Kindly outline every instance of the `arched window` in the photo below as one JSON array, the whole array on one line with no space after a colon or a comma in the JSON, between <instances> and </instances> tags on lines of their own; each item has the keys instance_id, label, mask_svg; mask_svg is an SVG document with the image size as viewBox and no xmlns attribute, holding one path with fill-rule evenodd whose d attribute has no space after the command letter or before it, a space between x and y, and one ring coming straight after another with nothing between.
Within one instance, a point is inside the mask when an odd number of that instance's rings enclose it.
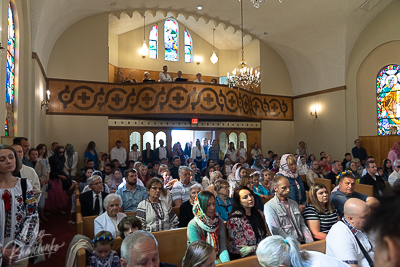
<instances>
[{"instance_id":1,"label":"arched window","mask_svg":"<svg viewBox=\"0 0 400 267\"><path fill-rule=\"evenodd\" d=\"M132 151L131 147L132 147L133 144L136 144L138 147L138 151L140 151L141 144L140 146L141 140L141 135L140 133L135 131L130 134L130 151Z\"/></svg>"},{"instance_id":2,"label":"arched window","mask_svg":"<svg viewBox=\"0 0 400 267\"><path fill-rule=\"evenodd\" d=\"M155 25L151 28L149 35L149 55L150 59L157 59L158 57L158 52L157 54L158 48L158 27L159 26Z\"/></svg>"},{"instance_id":3,"label":"arched window","mask_svg":"<svg viewBox=\"0 0 400 267\"><path fill-rule=\"evenodd\" d=\"M231 132L229 135L229 143L232 142L234 143L235 150L236 149L238 148L237 140L238 138L236 137L238 137L236 133L235 132Z\"/></svg>"},{"instance_id":4,"label":"arched window","mask_svg":"<svg viewBox=\"0 0 400 267\"><path fill-rule=\"evenodd\" d=\"M12 8L11 4L9 4L8 9L8 24L7 51L6 74L6 98L5 100L6 104L5 127L5 136L14 136L14 108L15 86L15 70L16 66L15 57L15 46L16 42L15 31L14 12Z\"/></svg>"},{"instance_id":5,"label":"arched window","mask_svg":"<svg viewBox=\"0 0 400 267\"><path fill-rule=\"evenodd\" d=\"M146 143L149 142L151 146L151 149L154 150L154 136L153 132L148 131L144 133L143 138L143 150L146 150Z\"/></svg>"},{"instance_id":6,"label":"arched window","mask_svg":"<svg viewBox=\"0 0 400 267\"><path fill-rule=\"evenodd\" d=\"M179 34L178 26L177 22L171 19L167 19L164 23L164 38L165 56L165 60L170 61L178 61L178 32Z\"/></svg>"},{"instance_id":7,"label":"arched window","mask_svg":"<svg viewBox=\"0 0 400 267\"><path fill-rule=\"evenodd\" d=\"M244 144L244 148L245 148L247 152L247 136L245 132L241 132L239 135L238 142L238 147L239 145L238 149L240 146L240 142L242 142L243 140Z\"/></svg>"},{"instance_id":8,"label":"arched window","mask_svg":"<svg viewBox=\"0 0 400 267\"><path fill-rule=\"evenodd\" d=\"M190 33L186 30L184 31L184 35L185 53L185 63L192 63L193 56L192 39Z\"/></svg>"},{"instance_id":9,"label":"arched window","mask_svg":"<svg viewBox=\"0 0 400 267\"><path fill-rule=\"evenodd\" d=\"M400 113L400 66L393 64L384 67L378 74L376 82L377 98L377 107L378 129L378 135L400 135L399 125Z\"/></svg>"},{"instance_id":10,"label":"arched window","mask_svg":"<svg viewBox=\"0 0 400 267\"><path fill-rule=\"evenodd\" d=\"M223 133L220 133L219 138L219 142L220 150L225 154L228 148L228 137L226 133L225 132L221 132Z\"/></svg>"},{"instance_id":11,"label":"arched window","mask_svg":"<svg viewBox=\"0 0 400 267\"><path fill-rule=\"evenodd\" d=\"M164 147L168 146L167 145L167 137L165 132L161 131L159 131L156 135L155 140L156 144L155 146L156 148L160 147L159 142L159 140L163 140L164 142Z\"/></svg>"}]
</instances>

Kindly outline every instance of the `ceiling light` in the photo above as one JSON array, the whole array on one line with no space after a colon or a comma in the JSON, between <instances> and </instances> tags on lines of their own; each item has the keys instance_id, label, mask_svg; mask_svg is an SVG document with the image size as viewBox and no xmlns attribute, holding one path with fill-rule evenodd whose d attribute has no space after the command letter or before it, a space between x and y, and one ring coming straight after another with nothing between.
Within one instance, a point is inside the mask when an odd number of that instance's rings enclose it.
<instances>
[{"instance_id":1,"label":"ceiling light","mask_svg":"<svg viewBox=\"0 0 400 267\"><path fill-rule=\"evenodd\" d=\"M139 52L143 59L146 58L147 55L149 50L148 49L146 43L145 35L146 37L145 30L145 16L143 16L144 20L144 35L143 44L140 50L139 51Z\"/></svg>"},{"instance_id":2,"label":"ceiling light","mask_svg":"<svg viewBox=\"0 0 400 267\"><path fill-rule=\"evenodd\" d=\"M196 9L200 11L201 10L203 9L203 6L199 5L198 6L197 4Z\"/></svg>"},{"instance_id":3,"label":"ceiling light","mask_svg":"<svg viewBox=\"0 0 400 267\"><path fill-rule=\"evenodd\" d=\"M211 55L210 60L212 64L216 64L218 62L218 58L215 52L214 43L214 37L215 27L213 30L213 48L212 57Z\"/></svg>"}]
</instances>

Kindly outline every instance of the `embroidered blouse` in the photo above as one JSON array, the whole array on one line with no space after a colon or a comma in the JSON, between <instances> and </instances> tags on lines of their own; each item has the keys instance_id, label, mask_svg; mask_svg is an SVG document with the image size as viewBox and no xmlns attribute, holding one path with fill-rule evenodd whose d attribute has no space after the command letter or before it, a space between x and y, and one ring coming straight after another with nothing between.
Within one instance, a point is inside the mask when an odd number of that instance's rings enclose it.
<instances>
[{"instance_id":1,"label":"embroidered blouse","mask_svg":"<svg viewBox=\"0 0 400 267\"><path fill-rule=\"evenodd\" d=\"M230 239L228 247L228 251L233 254L240 254L240 249L239 245L252 246L258 245L258 244L262 239L271 235L267 225L265 225L267 232L265 237L263 237L260 232L258 236L262 236L260 240L257 240L256 235L249 219L245 216L239 211L236 211L234 215L229 218L227 222L227 228L229 235L229 239ZM265 219L263 213L259 211L262 217L265 223ZM254 255L254 253L248 255Z\"/></svg>"},{"instance_id":2,"label":"embroidered blouse","mask_svg":"<svg viewBox=\"0 0 400 267\"><path fill-rule=\"evenodd\" d=\"M178 218L172 209L170 205L168 205L165 201L161 200L157 203L152 203L147 199L139 203L136 213L136 217L141 220L143 226L143 230L153 232L173 229L178 227L179 222Z\"/></svg>"},{"instance_id":3,"label":"embroidered blouse","mask_svg":"<svg viewBox=\"0 0 400 267\"><path fill-rule=\"evenodd\" d=\"M112 250L110 252L103 260L99 258L96 256L96 252L94 250L87 258L87 264L85 265L92 267L120 267L120 259L117 252Z\"/></svg>"},{"instance_id":4,"label":"embroidered blouse","mask_svg":"<svg viewBox=\"0 0 400 267\"><path fill-rule=\"evenodd\" d=\"M16 184L13 188L5 189L0 189L0 247L2 247L13 242L21 247L25 246L31 246L35 241L38 234L39 226L37 203L33 193L32 186L28 179L26 180L27 186L25 204L23 201L21 181L19 177ZM6 206L10 205L10 209L6 212ZM1 257L0 259L0 266L1 264Z\"/></svg>"}]
</instances>

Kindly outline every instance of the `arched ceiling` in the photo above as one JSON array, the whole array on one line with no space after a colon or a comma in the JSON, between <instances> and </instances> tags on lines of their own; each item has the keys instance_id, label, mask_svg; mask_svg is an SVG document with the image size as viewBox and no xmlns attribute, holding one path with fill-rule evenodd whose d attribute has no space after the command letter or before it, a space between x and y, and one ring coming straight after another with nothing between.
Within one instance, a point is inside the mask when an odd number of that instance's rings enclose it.
<instances>
[{"instance_id":1,"label":"arched ceiling","mask_svg":"<svg viewBox=\"0 0 400 267\"><path fill-rule=\"evenodd\" d=\"M252 38L256 38L272 47L283 59L289 71L292 82L294 95L345 85L345 71L352 48L360 33L374 17L394 0L337 0L333 1L323 0L288 0L281 3L277 0L270 0L262 3L258 9L254 8L249 0L243 0L246 42L250 42ZM240 48L240 17L240 5L238 0L201 1L187 1L181 0L167 1L145 0L36 0L30 2L33 51L37 52L46 68L53 47L58 38L69 26L86 17L106 12L110 13L111 30L113 30L113 21L128 30L130 21L135 28L142 26L141 14L146 14L146 24L164 17L173 16L189 28L197 33L210 43L212 42L212 29L216 26L216 46L220 49L235 49ZM367 11L359 8L365 3L373 9ZM204 10L198 11L195 5L202 5Z\"/></svg>"}]
</instances>

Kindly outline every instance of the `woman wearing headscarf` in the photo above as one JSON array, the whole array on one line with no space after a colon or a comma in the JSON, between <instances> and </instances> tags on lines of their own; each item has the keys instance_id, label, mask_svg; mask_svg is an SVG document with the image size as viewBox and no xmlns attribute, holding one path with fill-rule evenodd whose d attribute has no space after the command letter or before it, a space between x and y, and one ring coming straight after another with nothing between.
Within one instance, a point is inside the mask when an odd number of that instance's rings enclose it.
<instances>
[{"instance_id":1,"label":"woman wearing headscarf","mask_svg":"<svg viewBox=\"0 0 400 267\"><path fill-rule=\"evenodd\" d=\"M193 208L194 218L189 223L187 229L187 235L188 247L193 242L199 240L205 241L213 247L217 257L216 263L227 262L229 261L229 255L226 246L226 233L224 224L217 214L215 213L216 209L215 198L211 192L207 191L201 191L194 200Z\"/></svg>"},{"instance_id":2,"label":"woman wearing headscarf","mask_svg":"<svg viewBox=\"0 0 400 267\"><path fill-rule=\"evenodd\" d=\"M303 156L299 156L297 162L297 166L299 175L305 175L309 169L309 167L306 163L306 158Z\"/></svg>"},{"instance_id":3,"label":"woman wearing headscarf","mask_svg":"<svg viewBox=\"0 0 400 267\"><path fill-rule=\"evenodd\" d=\"M281 161L279 171L276 175L281 175L285 177L289 180L290 187L290 191L289 198L297 202L301 211L307 203L306 200L306 195L304 186L300 176L298 175L297 170L297 166L296 161L294 156L290 154L286 154L281 157Z\"/></svg>"},{"instance_id":4,"label":"woman wearing headscarf","mask_svg":"<svg viewBox=\"0 0 400 267\"><path fill-rule=\"evenodd\" d=\"M52 210L59 209L61 214L66 213L62 210L67 204L67 198L62 186L62 181L68 179L67 176L63 170L65 162L65 158L64 156L65 150L63 146L59 146L54 150L54 155L49 158L50 169L51 169L49 182L48 193L48 198L46 199L45 208L48 210Z\"/></svg>"},{"instance_id":5,"label":"woman wearing headscarf","mask_svg":"<svg viewBox=\"0 0 400 267\"><path fill-rule=\"evenodd\" d=\"M395 142L392 147L388 153L388 155L387 159L389 159L392 163L396 160L400 159L400 152L399 150L400 146L400 142ZM394 164L392 164L392 170L394 170Z\"/></svg>"},{"instance_id":6,"label":"woman wearing headscarf","mask_svg":"<svg viewBox=\"0 0 400 267\"><path fill-rule=\"evenodd\" d=\"M118 186L123 182L123 179L121 171L119 169L115 169L113 172L113 174L111 180L107 181L109 182L107 183L110 190L118 190Z\"/></svg>"},{"instance_id":7,"label":"woman wearing headscarf","mask_svg":"<svg viewBox=\"0 0 400 267\"><path fill-rule=\"evenodd\" d=\"M74 152L74 146L73 148L72 144L68 143L65 147L65 157L64 172L69 176L71 180L75 180L75 176L77 171L78 158L78 154L75 150Z\"/></svg>"},{"instance_id":8,"label":"woman wearing headscarf","mask_svg":"<svg viewBox=\"0 0 400 267\"><path fill-rule=\"evenodd\" d=\"M245 176L247 173L246 169L243 167L239 165L237 165L241 167L237 167L235 173L235 177L230 179L228 177L228 181L230 185L230 197L232 197L233 191L238 187L241 180L243 176Z\"/></svg>"}]
</instances>

